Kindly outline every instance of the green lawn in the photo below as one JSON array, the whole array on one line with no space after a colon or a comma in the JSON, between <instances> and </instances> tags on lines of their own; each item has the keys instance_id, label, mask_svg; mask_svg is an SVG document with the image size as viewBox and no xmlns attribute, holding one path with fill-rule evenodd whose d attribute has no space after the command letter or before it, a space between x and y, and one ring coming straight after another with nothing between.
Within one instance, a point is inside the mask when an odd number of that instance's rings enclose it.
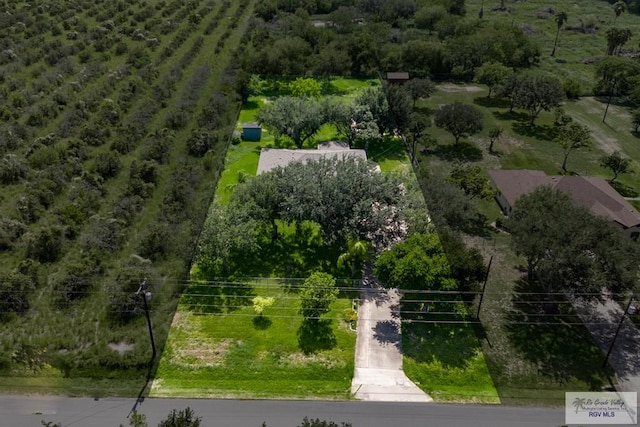
<instances>
[{"instance_id":1,"label":"green lawn","mask_svg":"<svg viewBox=\"0 0 640 427\"><path fill-rule=\"evenodd\" d=\"M538 169L550 174L561 174L562 148L555 140L557 129L552 112L542 111L533 126L529 125L525 113L519 109L509 113L508 102L497 99L486 99L487 90L476 86L444 85L427 101L419 101L418 106L423 110L432 111L442 104L458 101L472 104L482 111L484 130L466 140L462 140L459 148L453 147L453 137L442 129L432 126L429 131L436 141L435 145L428 147L429 169L446 173L455 161L467 161L478 162L488 169ZM633 168L640 171L640 139L633 134L628 111L623 107L614 105L610 107L606 125L602 120L605 104L593 97L586 97L576 101L566 101L563 106L567 114L591 130L592 143L590 147L573 151L568 158L568 171L573 174L599 176L610 180L612 173L599 165L601 157L616 150L633 159ZM621 185L628 188L629 196L635 196L640 189L640 174L626 174L617 178ZM493 127L503 128L503 134L494 146L495 154L489 154L487 148L489 143L488 132Z\"/></svg>"},{"instance_id":2,"label":"green lawn","mask_svg":"<svg viewBox=\"0 0 640 427\"><path fill-rule=\"evenodd\" d=\"M352 305L350 298L341 298L334 303L331 311L316 325L305 324L298 313L299 303L295 288L300 282L287 281L281 284L271 279L242 284L214 284L202 286L195 285L185 292L175 318L150 394L157 397L311 398L334 399L348 399L353 369L355 333L342 319L342 311ZM257 295L276 298L274 305L266 309L262 317L256 316L250 300ZM207 294L202 297L193 297L192 294Z\"/></svg>"},{"instance_id":3,"label":"green lawn","mask_svg":"<svg viewBox=\"0 0 640 427\"><path fill-rule=\"evenodd\" d=\"M296 294L272 283L261 281L239 288L233 285L208 288L194 286L183 295L152 390L154 396L297 398L349 398L348 392L353 371L355 336L340 319L340 313L351 304L349 298L338 300L329 316L333 318L330 331L335 335L336 347L307 355L300 351L299 331L303 321L297 312ZM481 346L470 324L456 325L450 328L439 328L436 334L433 327L419 324L405 324L403 342L407 375L438 401L497 403L499 399L481 351ZM257 257L245 257L237 262L244 277L304 277L318 268L338 276L345 273L336 270L335 262L339 254L323 244L317 226L305 223L298 227L279 224L281 237L274 242L267 236L260 244L262 249ZM263 130L261 142L244 141L230 147L216 195L218 202L226 203L242 174L252 175L256 172L260 149L266 147L288 146L285 138L277 142L267 130ZM415 179L407 152L400 138L387 138L369 146L368 157L379 165L383 172L403 173L409 188L415 187ZM355 96L358 91L379 82L340 79L332 82L334 97L340 96L340 100ZM266 310L267 328L255 316L249 300L256 295L276 297L276 305ZM254 120L257 110L269 100L266 96L251 97L240 114L236 129L240 131L242 123ZM320 141L338 139L334 126L324 126L309 147ZM193 279L207 277L206 272L195 268ZM464 354L464 360L452 366L451 359ZM188 296L193 293L205 295L200 297Z\"/></svg>"},{"instance_id":4,"label":"green lawn","mask_svg":"<svg viewBox=\"0 0 640 427\"><path fill-rule=\"evenodd\" d=\"M612 371L601 369L602 353L567 301L559 300L560 314L545 316L545 322L536 322L542 315L539 302L527 299L523 292L536 292L524 281L519 267L526 262L514 254L507 233L488 232L479 236L466 236L467 242L481 250L487 260L494 256L480 315L482 324L477 332L488 370L502 404L563 406L565 391L589 390L596 391L611 384ZM553 113L542 111L534 127L527 125L526 118L518 109L509 115L508 103L486 99L486 91L474 86L445 85L427 102L419 103L420 108L433 110L439 105L457 100L476 105L483 112L484 130L462 142L460 147L454 148L452 135L436 127L429 129L437 143L430 147L421 147L420 162L423 169L445 174L459 161L469 161L488 169L538 169L550 174L560 174L561 148L554 140ZM571 153L568 166L571 173L600 176L610 179L611 174L599 166L599 157L618 148L635 160L640 154L636 137L632 135L627 113L622 107L611 106L607 125L602 123L603 104L593 98L583 98L578 101L566 102L564 108L571 117L592 129L593 147ZM477 201L479 211L491 222L503 216L494 200ZM488 128L500 126L505 131L495 146L496 154L488 154ZM621 176L620 181L632 194L640 189L640 179L634 174ZM481 382L462 380L481 388ZM430 377L425 369L424 377Z\"/></svg>"},{"instance_id":5,"label":"green lawn","mask_svg":"<svg viewBox=\"0 0 640 427\"><path fill-rule=\"evenodd\" d=\"M482 346L471 324L462 322L458 324L436 323L404 323L402 332L404 357L403 362L405 374L436 401L482 403L500 403L500 399L484 357Z\"/></svg>"},{"instance_id":6,"label":"green lawn","mask_svg":"<svg viewBox=\"0 0 640 427\"><path fill-rule=\"evenodd\" d=\"M286 137L282 137L276 140L273 134L267 129L263 128L260 142L242 141L236 145L230 145L225 160L225 167L218 184L215 197L218 202L223 205L227 203L235 185L243 174L251 176L256 174L261 148L295 148L293 142ZM370 79L359 79L340 78L331 80L330 94L324 96L334 99L346 101L354 97L366 87L375 86L380 84L378 80ZM258 95L250 97L241 110L236 126L236 132L241 132L243 123L254 121L258 110L271 100L271 95L282 95L287 93L286 84L281 84L281 90L275 94ZM340 139L334 125L322 125L319 132L311 139L306 141L305 148L313 148L320 142L336 140ZM383 161L387 160L385 153L381 155ZM397 152L397 148L391 151Z\"/></svg>"}]
</instances>

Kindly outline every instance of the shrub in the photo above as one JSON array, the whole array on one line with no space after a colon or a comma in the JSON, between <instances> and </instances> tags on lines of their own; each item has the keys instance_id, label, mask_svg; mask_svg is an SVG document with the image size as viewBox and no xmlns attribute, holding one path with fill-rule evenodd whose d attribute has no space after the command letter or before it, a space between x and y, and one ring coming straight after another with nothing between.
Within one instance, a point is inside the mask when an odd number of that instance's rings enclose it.
<instances>
[{"instance_id":1,"label":"shrub","mask_svg":"<svg viewBox=\"0 0 640 427\"><path fill-rule=\"evenodd\" d=\"M83 249L87 251L94 249L109 252L114 252L119 249L124 240L123 226L124 221L114 218L106 218L98 215L94 215L91 220L81 238Z\"/></svg>"},{"instance_id":2,"label":"shrub","mask_svg":"<svg viewBox=\"0 0 640 427\"><path fill-rule=\"evenodd\" d=\"M198 129L194 130L191 136L187 141L187 149L189 154L195 157L202 157L212 148L214 139L214 135L211 135L209 132Z\"/></svg>"},{"instance_id":3,"label":"shrub","mask_svg":"<svg viewBox=\"0 0 640 427\"><path fill-rule=\"evenodd\" d=\"M44 209L37 197L32 194L23 194L18 197L15 202L15 208L17 211L19 216L24 222L29 223L33 223L37 221L41 216Z\"/></svg>"},{"instance_id":4,"label":"shrub","mask_svg":"<svg viewBox=\"0 0 640 427\"><path fill-rule=\"evenodd\" d=\"M144 206L144 202L141 196L135 195L130 195L124 197L117 202L114 206L112 212L114 218L122 221L126 225L130 225L134 220L137 214L141 211Z\"/></svg>"},{"instance_id":5,"label":"shrub","mask_svg":"<svg viewBox=\"0 0 640 427\"><path fill-rule=\"evenodd\" d=\"M176 108L169 111L166 116L165 121L165 125L169 128L174 130L178 130L183 128L187 123L188 119L188 115L186 111L180 108Z\"/></svg>"},{"instance_id":6,"label":"shrub","mask_svg":"<svg viewBox=\"0 0 640 427\"><path fill-rule=\"evenodd\" d=\"M578 99L581 94L581 89L580 84L576 81L572 79L568 79L563 82L562 87L566 95L567 99Z\"/></svg>"},{"instance_id":7,"label":"shrub","mask_svg":"<svg viewBox=\"0 0 640 427\"><path fill-rule=\"evenodd\" d=\"M42 169L46 167L57 163L61 161L62 155L61 151L58 147L50 146L41 146L30 153L27 158L30 166L35 169Z\"/></svg>"},{"instance_id":8,"label":"shrub","mask_svg":"<svg viewBox=\"0 0 640 427\"><path fill-rule=\"evenodd\" d=\"M64 226L64 236L70 239L75 238L86 218L84 213L76 204L67 204L57 209L56 214L60 223Z\"/></svg>"},{"instance_id":9,"label":"shrub","mask_svg":"<svg viewBox=\"0 0 640 427\"><path fill-rule=\"evenodd\" d=\"M138 248L139 248L139 254L154 261L163 259L170 251L173 246L172 237L175 229L166 222L158 221L148 226L142 238Z\"/></svg>"},{"instance_id":10,"label":"shrub","mask_svg":"<svg viewBox=\"0 0 640 427\"><path fill-rule=\"evenodd\" d=\"M159 427L201 427L201 417L196 417L193 411L189 406L183 410L179 411L174 410L169 414L165 420L161 421Z\"/></svg>"},{"instance_id":11,"label":"shrub","mask_svg":"<svg viewBox=\"0 0 640 427\"><path fill-rule=\"evenodd\" d=\"M68 200L80 209L83 214L88 217L92 213L99 210L103 198L106 194L102 177L94 174L85 173L79 178L75 178L69 187L68 196Z\"/></svg>"},{"instance_id":12,"label":"shrub","mask_svg":"<svg viewBox=\"0 0 640 427\"><path fill-rule=\"evenodd\" d=\"M108 178L113 177L117 175L121 168L121 162L119 153L115 151L108 151L110 152L102 153L98 154L94 160L93 166L92 170L103 178Z\"/></svg>"},{"instance_id":13,"label":"shrub","mask_svg":"<svg viewBox=\"0 0 640 427\"><path fill-rule=\"evenodd\" d=\"M22 179L26 177L29 171L29 168L24 159L12 154L6 154L0 163L0 181L4 184L13 184L18 182Z\"/></svg>"},{"instance_id":14,"label":"shrub","mask_svg":"<svg viewBox=\"0 0 640 427\"><path fill-rule=\"evenodd\" d=\"M108 127L100 126L93 126L85 125L80 131L79 138L91 146L97 147L101 146L106 143L109 138L111 133Z\"/></svg>"},{"instance_id":15,"label":"shrub","mask_svg":"<svg viewBox=\"0 0 640 427\"><path fill-rule=\"evenodd\" d=\"M79 261L73 262L66 267L60 279L54 282L55 300L57 305L63 307L72 302L85 296L93 286L98 275L102 273L102 268L97 259L89 256L86 256Z\"/></svg>"},{"instance_id":16,"label":"shrub","mask_svg":"<svg viewBox=\"0 0 640 427\"><path fill-rule=\"evenodd\" d=\"M57 226L43 226L29 233L27 236L26 257L36 260L42 263L49 263L57 261L62 254L63 244L63 231L61 227Z\"/></svg>"},{"instance_id":17,"label":"shrub","mask_svg":"<svg viewBox=\"0 0 640 427\"><path fill-rule=\"evenodd\" d=\"M35 283L29 276L15 272L0 276L0 318L7 317L10 313L23 314L29 309L29 299L33 294L36 288Z\"/></svg>"},{"instance_id":18,"label":"shrub","mask_svg":"<svg viewBox=\"0 0 640 427\"><path fill-rule=\"evenodd\" d=\"M17 239L21 237L25 232L27 228L26 225L19 221L6 218L0 218L0 251L6 250L10 250Z\"/></svg>"},{"instance_id":19,"label":"shrub","mask_svg":"<svg viewBox=\"0 0 640 427\"><path fill-rule=\"evenodd\" d=\"M163 164L167 162L169 158L170 146L170 142L173 138L169 136L165 137L152 137L146 142L142 152L141 157L145 160L153 160L161 164Z\"/></svg>"}]
</instances>

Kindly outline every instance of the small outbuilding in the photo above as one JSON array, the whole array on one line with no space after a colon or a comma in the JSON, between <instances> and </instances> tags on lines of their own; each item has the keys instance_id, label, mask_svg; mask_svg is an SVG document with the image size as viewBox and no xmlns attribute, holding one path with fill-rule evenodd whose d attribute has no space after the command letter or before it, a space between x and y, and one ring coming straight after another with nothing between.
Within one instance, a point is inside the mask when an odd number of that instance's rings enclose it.
<instances>
[{"instance_id":1,"label":"small outbuilding","mask_svg":"<svg viewBox=\"0 0 640 427\"><path fill-rule=\"evenodd\" d=\"M246 122L248 123L243 123L242 128L242 132L241 136L242 140L249 141L260 141L261 139L262 130L260 124L253 122Z\"/></svg>"},{"instance_id":2,"label":"small outbuilding","mask_svg":"<svg viewBox=\"0 0 640 427\"><path fill-rule=\"evenodd\" d=\"M387 82L389 83L398 84L402 84L408 81L409 81L410 77L408 72L387 72L386 77Z\"/></svg>"}]
</instances>

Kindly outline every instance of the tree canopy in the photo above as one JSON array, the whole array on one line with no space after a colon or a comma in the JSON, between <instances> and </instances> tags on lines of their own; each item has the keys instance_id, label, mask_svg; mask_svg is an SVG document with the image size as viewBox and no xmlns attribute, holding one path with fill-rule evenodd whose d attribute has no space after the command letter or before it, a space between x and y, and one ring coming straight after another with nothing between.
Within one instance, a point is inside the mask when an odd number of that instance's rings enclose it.
<instances>
[{"instance_id":1,"label":"tree canopy","mask_svg":"<svg viewBox=\"0 0 640 427\"><path fill-rule=\"evenodd\" d=\"M490 183L481 166L470 164L457 164L452 170L447 179L451 183L455 184L463 190L465 194L471 198L477 197L483 199L489 199L493 197L494 191Z\"/></svg>"},{"instance_id":2,"label":"tree canopy","mask_svg":"<svg viewBox=\"0 0 640 427\"><path fill-rule=\"evenodd\" d=\"M366 147L367 143L381 139L381 134L377 124L367 106L353 103L326 103L324 106L327 120L335 126L338 132L348 143L350 147L357 143L363 143Z\"/></svg>"},{"instance_id":3,"label":"tree canopy","mask_svg":"<svg viewBox=\"0 0 640 427\"><path fill-rule=\"evenodd\" d=\"M506 81L509 76L513 73L511 69L499 63L488 62L485 63L475 70L475 81L479 83L487 85L489 89L487 97L491 98L492 93L501 87Z\"/></svg>"},{"instance_id":4,"label":"tree canopy","mask_svg":"<svg viewBox=\"0 0 640 427\"><path fill-rule=\"evenodd\" d=\"M398 176L376 172L367 161L352 159L324 159L315 161L296 162L259 175L237 186L232 197L231 205L239 205L236 209L247 214L255 221L276 226L276 219L290 223L313 221L320 226L324 242L330 245L344 246L349 235L358 240L367 240L377 244L382 244L402 232L401 219L404 214L400 208L407 202Z\"/></svg>"},{"instance_id":5,"label":"tree canopy","mask_svg":"<svg viewBox=\"0 0 640 427\"><path fill-rule=\"evenodd\" d=\"M272 103L268 104L259 110L257 114L256 119L274 132L276 138L285 135L292 139L295 144L298 148L302 148L305 142L314 135L320 128L324 122L323 110L320 103L315 98L284 96L275 99Z\"/></svg>"},{"instance_id":6,"label":"tree canopy","mask_svg":"<svg viewBox=\"0 0 640 427\"><path fill-rule=\"evenodd\" d=\"M595 72L595 75L597 80L595 89L596 93L603 94L608 96L607 103L603 117L603 122L605 122L609 106L612 98L619 96L625 96L629 94L634 86L637 82L638 76L640 76L640 65L634 60L626 57L610 56L598 62Z\"/></svg>"},{"instance_id":7,"label":"tree canopy","mask_svg":"<svg viewBox=\"0 0 640 427\"><path fill-rule=\"evenodd\" d=\"M455 144L457 145L461 137L469 136L482 130L482 114L477 108L471 105L458 102L442 106L435 114L435 124L451 133L455 139Z\"/></svg>"},{"instance_id":8,"label":"tree canopy","mask_svg":"<svg viewBox=\"0 0 640 427\"><path fill-rule=\"evenodd\" d=\"M561 81L554 77L544 76L531 76L527 75L518 79L516 93L513 101L515 107L524 109L529 112L531 126L534 124L536 119L541 111L549 111L553 108L559 106L564 97Z\"/></svg>"},{"instance_id":9,"label":"tree canopy","mask_svg":"<svg viewBox=\"0 0 640 427\"><path fill-rule=\"evenodd\" d=\"M610 180L611 183L614 183L620 174L629 173L633 172L631 165L631 159L623 156L618 150L608 155L603 156L600 161L601 166L608 169L612 171L614 175Z\"/></svg>"},{"instance_id":10,"label":"tree canopy","mask_svg":"<svg viewBox=\"0 0 640 427\"><path fill-rule=\"evenodd\" d=\"M336 281L331 275L321 272L316 272L307 278L302 285L299 291L301 305L300 312L306 320L318 320L322 314L326 313L330 310L330 306L337 298L339 291L336 287Z\"/></svg>"},{"instance_id":11,"label":"tree canopy","mask_svg":"<svg viewBox=\"0 0 640 427\"><path fill-rule=\"evenodd\" d=\"M638 271L637 259L638 253L638 245L619 231L610 220L592 215L590 211L574 202L570 195L543 185L531 193L520 197L516 202L506 224L512 235L512 243L517 254L524 256L527 262L529 280L536 280L549 294L566 291L589 297L598 297L604 287L613 293L632 288L635 284Z\"/></svg>"},{"instance_id":12,"label":"tree canopy","mask_svg":"<svg viewBox=\"0 0 640 427\"><path fill-rule=\"evenodd\" d=\"M456 284L452 276L448 261L437 234L430 233L428 234L415 234L409 237L406 241L396 244L392 248L381 253L375 263L375 268L374 272L384 287L417 290L456 290Z\"/></svg>"},{"instance_id":13,"label":"tree canopy","mask_svg":"<svg viewBox=\"0 0 640 427\"><path fill-rule=\"evenodd\" d=\"M566 174L567 170L567 163L569 155L575 150L590 146L591 142L590 131L586 126L571 121L565 124L560 128L557 140L563 149L563 154L562 169Z\"/></svg>"}]
</instances>

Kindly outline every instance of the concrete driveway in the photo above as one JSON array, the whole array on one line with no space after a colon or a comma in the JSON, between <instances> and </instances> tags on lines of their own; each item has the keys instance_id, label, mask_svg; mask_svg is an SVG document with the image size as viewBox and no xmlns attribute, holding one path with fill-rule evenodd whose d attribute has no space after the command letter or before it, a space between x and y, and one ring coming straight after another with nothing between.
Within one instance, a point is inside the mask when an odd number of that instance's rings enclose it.
<instances>
[{"instance_id":1,"label":"concrete driveway","mask_svg":"<svg viewBox=\"0 0 640 427\"><path fill-rule=\"evenodd\" d=\"M431 402L433 399L416 386L403 372L402 365L401 332L399 314L399 302L400 296L396 290L386 290L379 285L373 276L371 269L367 267L363 273L361 296L361 303L358 310L357 334L354 377L352 381L351 391L357 399L373 401L414 402Z\"/></svg>"}]
</instances>

